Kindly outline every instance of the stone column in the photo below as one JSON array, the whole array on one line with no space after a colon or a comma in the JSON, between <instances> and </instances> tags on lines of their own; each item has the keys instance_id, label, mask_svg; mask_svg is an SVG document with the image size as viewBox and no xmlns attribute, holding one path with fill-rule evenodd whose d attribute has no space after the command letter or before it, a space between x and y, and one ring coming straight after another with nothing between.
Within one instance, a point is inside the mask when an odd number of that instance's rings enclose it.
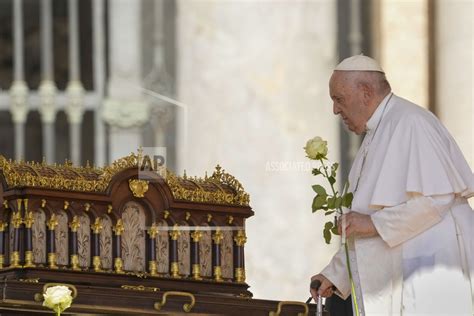
<instances>
[{"instance_id":1,"label":"stone column","mask_svg":"<svg viewBox=\"0 0 474 316\"><path fill-rule=\"evenodd\" d=\"M50 164L55 162L55 148L54 125L56 114L55 100L57 91L54 80L54 65L53 60L54 54L53 45L52 12L53 14L52 0L41 0L40 23L41 21L41 64L42 80L38 91L40 98L40 105L39 109L41 116L43 127L43 156L46 158L46 162Z\"/></svg>"},{"instance_id":2,"label":"stone column","mask_svg":"<svg viewBox=\"0 0 474 316\"><path fill-rule=\"evenodd\" d=\"M133 0L118 0L109 2L109 63L110 78L108 84L108 98L104 101L103 118L110 125L109 144L110 159L113 160L137 150L142 143L141 134L141 128L149 119L150 112L148 103L142 97L141 87L142 83L142 60L141 25L142 14L141 9L142 2Z\"/></svg>"},{"instance_id":3,"label":"stone column","mask_svg":"<svg viewBox=\"0 0 474 316\"><path fill-rule=\"evenodd\" d=\"M27 98L28 96L28 88L24 78L24 49L23 6L23 0L17 0L13 2L13 19L14 61L14 71L13 82L10 91L10 110L15 128L15 160L24 159L25 141L24 126L27 118L28 110Z\"/></svg>"},{"instance_id":4,"label":"stone column","mask_svg":"<svg viewBox=\"0 0 474 316\"><path fill-rule=\"evenodd\" d=\"M440 0L435 2L435 21L436 27L435 32L436 40L436 78L437 82L436 93L436 107L438 116L452 134L472 168L474 168L474 106L473 93L474 57L473 53L474 37L473 21L474 17L473 9L474 5L473 1L456 1Z\"/></svg>"}]
</instances>

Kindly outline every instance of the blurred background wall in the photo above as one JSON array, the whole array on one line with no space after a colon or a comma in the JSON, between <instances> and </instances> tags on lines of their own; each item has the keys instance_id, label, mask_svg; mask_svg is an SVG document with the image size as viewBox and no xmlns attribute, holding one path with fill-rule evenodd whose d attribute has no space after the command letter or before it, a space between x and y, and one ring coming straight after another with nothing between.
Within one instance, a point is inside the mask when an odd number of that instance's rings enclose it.
<instances>
[{"instance_id":1,"label":"blurred background wall","mask_svg":"<svg viewBox=\"0 0 474 316\"><path fill-rule=\"evenodd\" d=\"M340 178L345 179L361 139L349 134L333 114L328 91L328 80L335 65L346 56L362 53L379 59L396 94L409 99L434 112L451 131L472 167L474 163L473 126L473 1L466 0L176 0L0 0L0 153L8 158L55 162L71 159L74 164L104 165L140 147L167 147L167 167L180 174L186 169L188 175L203 176L219 164L239 179L250 196L255 216L247 222L248 242L246 246L247 281L256 297L286 300L305 300L308 295L308 279L323 268L337 248L337 241L325 246L322 236L322 215L311 213L313 176L303 150L306 140L318 135L328 140L331 160L341 162Z\"/></svg>"}]
</instances>

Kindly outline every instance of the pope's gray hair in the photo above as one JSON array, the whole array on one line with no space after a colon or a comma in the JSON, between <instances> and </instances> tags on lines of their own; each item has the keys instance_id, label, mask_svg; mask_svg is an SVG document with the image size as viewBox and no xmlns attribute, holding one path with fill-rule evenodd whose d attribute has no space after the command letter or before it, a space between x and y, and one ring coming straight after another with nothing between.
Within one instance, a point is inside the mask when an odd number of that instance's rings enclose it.
<instances>
[{"instance_id":1,"label":"pope's gray hair","mask_svg":"<svg viewBox=\"0 0 474 316\"><path fill-rule=\"evenodd\" d=\"M364 86L370 88L375 94L383 96L384 95L391 91L391 87L384 73L376 71L349 71L345 73L347 79L349 79L355 88L363 87Z\"/></svg>"}]
</instances>

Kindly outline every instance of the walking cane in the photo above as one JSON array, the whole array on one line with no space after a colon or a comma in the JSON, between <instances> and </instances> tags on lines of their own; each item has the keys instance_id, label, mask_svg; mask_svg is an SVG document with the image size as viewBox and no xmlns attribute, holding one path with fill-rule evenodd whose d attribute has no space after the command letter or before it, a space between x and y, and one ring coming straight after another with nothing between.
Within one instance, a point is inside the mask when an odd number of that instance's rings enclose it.
<instances>
[{"instance_id":1,"label":"walking cane","mask_svg":"<svg viewBox=\"0 0 474 316\"><path fill-rule=\"evenodd\" d=\"M323 309L322 308L322 297L319 295L317 295L317 301L316 314L314 315L318 316L322 316ZM321 285L321 281L317 280L313 280L310 285L310 288L315 290L318 291L318 290ZM306 304L309 304L311 302L312 298L311 296L306 302Z\"/></svg>"}]
</instances>

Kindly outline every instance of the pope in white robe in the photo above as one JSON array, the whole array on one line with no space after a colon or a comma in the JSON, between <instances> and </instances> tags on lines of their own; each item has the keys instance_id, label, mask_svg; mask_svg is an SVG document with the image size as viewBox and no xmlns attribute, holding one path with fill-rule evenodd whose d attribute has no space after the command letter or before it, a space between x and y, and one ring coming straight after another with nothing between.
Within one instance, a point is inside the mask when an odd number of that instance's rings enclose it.
<instances>
[{"instance_id":1,"label":"pope in white robe","mask_svg":"<svg viewBox=\"0 0 474 316\"><path fill-rule=\"evenodd\" d=\"M474 194L474 176L455 141L435 116L428 111L393 94L380 66L372 59L365 56L354 56L343 61L336 68L330 83L331 96L334 102L334 113L341 115L350 130L360 134L365 132L364 140L352 166L349 177L350 189L355 195L350 212L344 216L341 228L348 234L349 256L359 315L375 316L400 315L420 316L431 315L474 315L474 212L466 200ZM345 299L352 293L343 246L319 275L313 276L323 282L319 292L324 296L332 295L332 284L338 289L334 293Z\"/></svg>"}]
</instances>

